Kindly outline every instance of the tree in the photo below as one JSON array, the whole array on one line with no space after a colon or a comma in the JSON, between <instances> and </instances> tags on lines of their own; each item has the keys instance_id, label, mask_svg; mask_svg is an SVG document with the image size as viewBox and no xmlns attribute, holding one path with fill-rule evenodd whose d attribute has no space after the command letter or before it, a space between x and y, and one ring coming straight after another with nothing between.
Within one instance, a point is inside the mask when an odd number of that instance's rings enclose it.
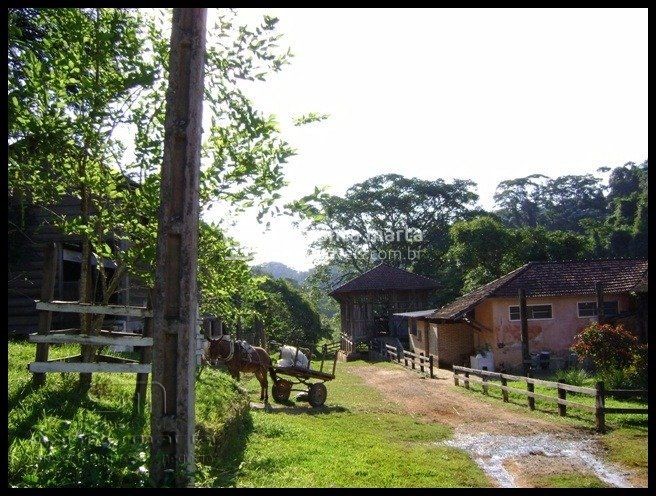
<instances>
[{"instance_id":1,"label":"tree","mask_svg":"<svg viewBox=\"0 0 656 496\"><path fill-rule=\"evenodd\" d=\"M102 262L98 264L105 304L125 271L138 275L148 284L152 283L159 196L159 170L162 158L165 95L168 66L168 12L128 9L11 9L9 27L9 194L45 208L66 194L81 198L82 215L72 218L55 218L54 223L64 232L82 237L84 256L82 290L91 267L89 259L92 253L99 259L110 258L118 264L113 278L105 276ZM295 152L280 136L275 119L256 110L242 90L243 81L264 81L270 73L278 71L289 61L290 53L278 46L277 19L266 16L260 25L252 27L237 24L233 11L220 11L207 43L205 87L206 111L210 124L202 153L201 206L207 210L218 201L235 210L256 204L262 217L278 198L277 190L284 184L283 164ZM216 271L201 278L201 291L207 291L208 306L228 311L219 289L209 290L207 284L227 283ZM228 241L213 247L205 239L219 241L216 227L201 230L201 260L224 255ZM226 263L222 267L235 283L244 281L244 266L228 271ZM325 118L317 113L298 120L303 123Z\"/></svg>"},{"instance_id":2,"label":"tree","mask_svg":"<svg viewBox=\"0 0 656 496\"><path fill-rule=\"evenodd\" d=\"M636 337L625 329L622 325L617 325L593 323L586 327L576 335L571 349L581 358L591 360L597 370L602 372L614 369L621 369L628 365L637 351L638 342Z\"/></svg>"},{"instance_id":3,"label":"tree","mask_svg":"<svg viewBox=\"0 0 656 496\"><path fill-rule=\"evenodd\" d=\"M264 297L255 306L267 332L267 337L282 344L288 344L314 347L321 338L330 337L331 330L322 324L320 316L314 304L302 294L302 292L284 279L275 279L268 276L262 276L259 280L258 288L264 293Z\"/></svg>"},{"instance_id":4,"label":"tree","mask_svg":"<svg viewBox=\"0 0 656 496\"><path fill-rule=\"evenodd\" d=\"M497 185L494 197L494 201L499 208L498 213L501 217L509 226L518 227L526 226L531 227L535 227L541 219L542 211L541 198L547 176L540 174L535 174L525 177L503 181Z\"/></svg>"},{"instance_id":5,"label":"tree","mask_svg":"<svg viewBox=\"0 0 656 496\"><path fill-rule=\"evenodd\" d=\"M588 240L583 236L569 231L550 230L540 227L532 228L526 227L515 229L504 226L498 218L486 214L473 219L454 223L450 230L451 244L446 257L452 262L455 269L451 275L462 281L462 292L466 293L511 271L530 261L572 260L585 258L589 252Z\"/></svg>"},{"instance_id":6,"label":"tree","mask_svg":"<svg viewBox=\"0 0 656 496\"><path fill-rule=\"evenodd\" d=\"M321 238L312 245L313 249L324 253L326 257L325 263L332 267L332 274L339 276L337 282L345 280L369 269L381 261L407 269L419 269L427 275L434 275L442 253L447 250L448 240L447 230L450 223L464 215L477 199L477 195L471 191L475 183L467 180L458 180L448 183L441 179L425 180L404 177L397 174L385 174L370 178L349 188L343 196L331 195L319 190L289 205L289 210L308 223L308 228L322 233Z\"/></svg>"}]
</instances>

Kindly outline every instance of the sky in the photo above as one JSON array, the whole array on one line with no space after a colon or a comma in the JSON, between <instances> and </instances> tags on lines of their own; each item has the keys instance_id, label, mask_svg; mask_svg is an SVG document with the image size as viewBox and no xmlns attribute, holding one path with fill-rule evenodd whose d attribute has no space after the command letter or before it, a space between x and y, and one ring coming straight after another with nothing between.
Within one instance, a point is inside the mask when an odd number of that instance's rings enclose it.
<instances>
[{"instance_id":1,"label":"sky","mask_svg":"<svg viewBox=\"0 0 656 496\"><path fill-rule=\"evenodd\" d=\"M283 136L298 152L286 165L287 186L282 192L282 202L300 198L321 184L334 194L343 194L349 186L378 174L393 173L425 179L470 179L478 183L479 205L493 209L493 193L499 181L539 173L554 177L565 174L593 173L601 166L612 167L647 159L648 106L647 73L648 16L646 9L627 10L401 9L241 9L238 16L247 23L258 23L264 13L280 18L279 29L294 54L291 64L265 82L246 89L258 109L277 116ZM213 209L206 218L228 222L227 232L253 253L252 263L278 261L298 270L310 269L317 257L306 252L313 235L306 235L287 218L275 218L267 231L250 210L235 218L225 218L226 212ZM300 128L292 126L292 116L312 111L330 114L329 119Z\"/></svg>"}]
</instances>

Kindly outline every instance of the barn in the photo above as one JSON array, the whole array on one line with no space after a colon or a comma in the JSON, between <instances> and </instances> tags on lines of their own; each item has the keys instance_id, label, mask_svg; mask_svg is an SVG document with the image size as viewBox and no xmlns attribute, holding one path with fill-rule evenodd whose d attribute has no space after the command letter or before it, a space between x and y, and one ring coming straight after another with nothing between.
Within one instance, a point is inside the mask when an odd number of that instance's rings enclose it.
<instances>
[{"instance_id":1,"label":"barn","mask_svg":"<svg viewBox=\"0 0 656 496\"><path fill-rule=\"evenodd\" d=\"M340 304L341 333L352 343L379 341L392 342L407 340L407 325L404 317L394 318L394 313L405 312L425 308L434 292L440 285L433 279L382 263L343 284L328 293Z\"/></svg>"}]
</instances>

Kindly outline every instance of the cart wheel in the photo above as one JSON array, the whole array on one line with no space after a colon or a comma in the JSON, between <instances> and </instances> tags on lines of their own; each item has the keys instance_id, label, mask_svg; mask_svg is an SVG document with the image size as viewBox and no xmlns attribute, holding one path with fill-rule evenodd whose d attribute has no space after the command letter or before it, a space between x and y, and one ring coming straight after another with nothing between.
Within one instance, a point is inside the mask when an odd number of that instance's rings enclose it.
<instances>
[{"instance_id":1,"label":"cart wheel","mask_svg":"<svg viewBox=\"0 0 656 496\"><path fill-rule=\"evenodd\" d=\"M288 401L290 394L292 386L292 382L282 379L276 382L275 382L272 388L272 395L274 399L277 403L282 403Z\"/></svg>"},{"instance_id":2,"label":"cart wheel","mask_svg":"<svg viewBox=\"0 0 656 496\"><path fill-rule=\"evenodd\" d=\"M311 385L310 386L308 392L308 400L311 406L316 407L322 406L326 400L327 394L327 389L323 383L316 383Z\"/></svg>"}]
</instances>

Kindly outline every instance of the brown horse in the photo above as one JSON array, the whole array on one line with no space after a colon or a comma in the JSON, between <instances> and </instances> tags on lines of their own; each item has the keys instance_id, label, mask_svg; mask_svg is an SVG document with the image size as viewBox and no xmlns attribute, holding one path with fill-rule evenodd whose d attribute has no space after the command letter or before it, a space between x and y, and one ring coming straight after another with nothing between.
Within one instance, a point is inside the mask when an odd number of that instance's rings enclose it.
<instances>
[{"instance_id":1,"label":"brown horse","mask_svg":"<svg viewBox=\"0 0 656 496\"><path fill-rule=\"evenodd\" d=\"M253 352L247 353L243 345L238 341L236 342L231 339L229 335L224 335L219 338L210 340L206 360L211 362L218 361L225 362L229 372L233 378L240 381L240 372L254 373L261 386L261 400L268 404L268 388L267 371L271 374L272 379L275 383L276 377L271 360L266 350L260 347L252 346Z\"/></svg>"}]
</instances>

